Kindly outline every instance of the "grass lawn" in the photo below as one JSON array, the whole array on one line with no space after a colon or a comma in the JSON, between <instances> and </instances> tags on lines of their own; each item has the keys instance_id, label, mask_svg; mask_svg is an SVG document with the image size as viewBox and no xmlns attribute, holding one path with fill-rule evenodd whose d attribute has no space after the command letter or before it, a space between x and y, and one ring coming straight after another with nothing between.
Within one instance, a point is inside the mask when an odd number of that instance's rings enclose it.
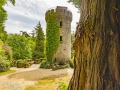
<instances>
[{"instance_id":1,"label":"grass lawn","mask_svg":"<svg viewBox=\"0 0 120 90\"><path fill-rule=\"evenodd\" d=\"M0 72L0 76L8 74L15 72L17 71L15 70L9 70L5 72Z\"/></svg>"},{"instance_id":2,"label":"grass lawn","mask_svg":"<svg viewBox=\"0 0 120 90\"><path fill-rule=\"evenodd\" d=\"M57 89L60 84L63 83L67 85L68 85L71 78L71 75L65 75L67 76L63 75L65 76L54 76L46 78L39 80L37 84L36 85L27 87L25 90L59 90Z\"/></svg>"}]
</instances>

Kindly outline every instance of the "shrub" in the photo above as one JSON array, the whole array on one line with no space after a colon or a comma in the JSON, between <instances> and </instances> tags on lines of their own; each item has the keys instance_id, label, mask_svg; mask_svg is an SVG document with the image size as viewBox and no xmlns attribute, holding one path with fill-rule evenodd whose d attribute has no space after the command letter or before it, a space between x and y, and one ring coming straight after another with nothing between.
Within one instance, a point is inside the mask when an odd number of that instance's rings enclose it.
<instances>
[{"instance_id":1,"label":"shrub","mask_svg":"<svg viewBox=\"0 0 120 90\"><path fill-rule=\"evenodd\" d=\"M39 64L40 62L39 58L38 60L37 58L35 61L34 59L34 64Z\"/></svg>"},{"instance_id":2,"label":"shrub","mask_svg":"<svg viewBox=\"0 0 120 90\"><path fill-rule=\"evenodd\" d=\"M47 59L45 58L40 58L40 62L45 61Z\"/></svg>"},{"instance_id":3,"label":"shrub","mask_svg":"<svg viewBox=\"0 0 120 90\"><path fill-rule=\"evenodd\" d=\"M64 68L69 68L70 66L71 65L68 64L64 65Z\"/></svg>"},{"instance_id":4,"label":"shrub","mask_svg":"<svg viewBox=\"0 0 120 90\"><path fill-rule=\"evenodd\" d=\"M59 65L65 65L64 61L59 61Z\"/></svg>"},{"instance_id":5,"label":"shrub","mask_svg":"<svg viewBox=\"0 0 120 90\"><path fill-rule=\"evenodd\" d=\"M69 64L60 65L60 64L56 62L46 61L48 60L43 60L40 64L40 68L50 69L51 67L52 70L56 70L60 69L69 68L70 67Z\"/></svg>"},{"instance_id":6,"label":"shrub","mask_svg":"<svg viewBox=\"0 0 120 90\"><path fill-rule=\"evenodd\" d=\"M6 71L10 69L10 63L9 63L4 60L0 60L0 72L2 72Z\"/></svg>"},{"instance_id":7,"label":"shrub","mask_svg":"<svg viewBox=\"0 0 120 90\"><path fill-rule=\"evenodd\" d=\"M24 65L24 68L27 68L31 66L29 65L31 64L27 63L22 64Z\"/></svg>"},{"instance_id":8,"label":"shrub","mask_svg":"<svg viewBox=\"0 0 120 90\"><path fill-rule=\"evenodd\" d=\"M25 60L21 59L17 60L17 63L25 63Z\"/></svg>"},{"instance_id":9,"label":"shrub","mask_svg":"<svg viewBox=\"0 0 120 90\"><path fill-rule=\"evenodd\" d=\"M68 86L65 82L59 82L59 87L58 85L59 90L67 90Z\"/></svg>"},{"instance_id":10,"label":"shrub","mask_svg":"<svg viewBox=\"0 0 120 90\"><path fill-rule=\"evenodd\" d=\"M11 67L17 67L17 60L12 60L11 65Z\"/></svg>"},{"instance_id":11,"label":"shrub","mask_svg":"<svg viewBox=\"0 0 120 90\"><path fill-rule=\"evenodd\" d=\"M6 65L7 70L10 70L10 66L11 64L9 60L8 62L7 60Z\"/></svg>"},{"instance_id":12,"label":"shrub","mask_svg":"<svg viewBox=\"0 0 120 90\"><path fill-rule=\"evenodd\" d=\"M41 68L45 68L46 69L50 68L51 65L52 67L52 62L45 60L41 62L40 67Z\"/></svg>"},{"instance_id":13,"label":"shrub","mask_svg":"<svg viewBox=\"0 0 120 90\"><path fill-rule=\"evenodd\" d=\"M74 59L73 57L70 61L69 59L69 66L72 68L74 68Z\"/></svg>"},{"instance_id":14,"label":"shrub","mask_svg":"<svg viewBox=\"0 0 120 90\"><path fill-rule=\"evenodd\" d=\"M3 48L5 52L6 58L10 60L12 60L12 50L10 46L4 44L3 47Z\"/></svg>"},{"instance_id":15,"label":"shrub","mask_svg":"<svg viewBox=\"0 0 120 90\"><path fill-rule=\"evenodd\" d=\"M34 64L40 64L41 62L46 60L46 58L42 58L34 60Z\"/></svg>"}]
</instances>

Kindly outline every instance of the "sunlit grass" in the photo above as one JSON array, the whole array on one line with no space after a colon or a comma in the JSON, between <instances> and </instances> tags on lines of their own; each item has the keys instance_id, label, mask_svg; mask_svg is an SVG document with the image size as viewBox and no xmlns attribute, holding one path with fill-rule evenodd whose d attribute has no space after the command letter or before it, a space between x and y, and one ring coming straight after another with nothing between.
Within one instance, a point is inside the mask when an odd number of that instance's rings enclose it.
<instances>
[{"instance_id":1,"label":"sunlit grass","mask_svg":"<svg viewBox=\"0 0 120 90\"><path fill-rule=\"evenodd\" d=\"M67 76L63 75L65 76L54 76L46 78L39 80L37 84L36 85L27 87L25 90L57 90L55 89L59 86L60 82L64 82L64 83L68 84L71 78L71 75L65 75Z\"/></svg>"},{"instance_id":2,"label":"sunlit grass","mask_svg":"<svg viewBox=\"0 0 120 90\"><path fill-rule=\"evenodd\" d=\"M15 72L17 71L15 70L9 70L5 72L0 72L0 76L8 74Z\"/></svg>"}]
</instances>

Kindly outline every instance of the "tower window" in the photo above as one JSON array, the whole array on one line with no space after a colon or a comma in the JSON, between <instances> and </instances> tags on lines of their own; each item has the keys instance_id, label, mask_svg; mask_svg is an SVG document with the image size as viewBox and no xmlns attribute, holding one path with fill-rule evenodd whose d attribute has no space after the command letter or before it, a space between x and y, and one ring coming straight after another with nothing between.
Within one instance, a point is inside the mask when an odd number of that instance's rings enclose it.
<instances>
[{"instance_id":1,"label":"tower window","mask_svg":"<svg viewBox=\"0 0 120 90\"><path fill-rule=\"evenodd\" d=\"M65 9L64 12L65 14Z\"/></svg>"},{"instance_id":2,"label":"tower window","mask_svg":"<svg viewBox=\"0 0 120 90\"><path fill-rule=\"evenodd\" d=\"M62 36L60 36L60 41L62 41Z\"/></svg>"},{"instance_id":3,"label":"tower window","mask_svg":"<svg viewBox=\"0 0 120 90\"><path fill-rule=\"evenodd\" d=\"M61 28L63 24L61 20L60 22L60 26Z\"/></svg>"}]
</instances>

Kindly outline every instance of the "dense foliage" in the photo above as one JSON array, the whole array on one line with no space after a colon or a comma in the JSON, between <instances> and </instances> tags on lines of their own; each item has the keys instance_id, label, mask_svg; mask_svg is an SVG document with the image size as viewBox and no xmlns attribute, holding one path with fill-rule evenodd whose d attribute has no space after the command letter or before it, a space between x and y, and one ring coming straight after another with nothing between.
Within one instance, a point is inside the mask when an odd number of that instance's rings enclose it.
<instances>
[{"instance_id":1,"label":"dense foliage","mask_svg":"<svg viewBox=\"0 0 120 90\"><path fill-rule=\"evenodd\" d=\"M5 3L5 0L0 0L0 39L3 41L5 41L7 35L5 31L4 30L4 26L5 28L4 23L7 18L7 14L3 7Z\"/></svg>"},{"instance_id":2,"label":"dense foliage","mask_svg":"<svg viewBox=\"0 0 120 90\"><path fill-rule=\"evenodd\" d=\"M73 2L72 3L76 6L74 7L80 8L81 0L68 0L69 3Z\"/></svg>"},{"instance_id":3,"label":"dense foliage","mask_svg":"<svg viewBox=\"0 0 120 90\"><path fill-rule=\"evenodd\" d=\"M1 47L4 45L1 39L0 40L0 60L4 60L5 56L5 50Z\"/></svg>"},{"instance_id":4,"label":"dense foliage","mask_svg":"<svg viewBox=\"0 0 120 90\"><path fill-rule=\"evenodd\" d=\"M2 72L6 71L10 69L10 65L8 61L7 63L5 60L0 60L0 72Z\"/></svg>"},{"instance_id":5,"label":"dense foliage","mask_svg":"<svg viewBox=\"0 0 120 90\"><path fill-rule=\"evenodd\" d=\"M47 29L46 30L46 56L47 60L50 60L51 61L58 48L59 44L60 33L59 28L59 23L57 22L58 14L56 9L56 12L52 11L48 11L46 14Z\"/></svg>"},{"instance_id":6,"label":"dense foliage","mask_svg":"<svg viewBox=\"0 0 120 90\"><path fill-rule=\"evenodd\" d=\"M6 61L5 50L3 49L3 45L4 45L2 41L0 39L0 72L6 71L10 69L10 63Z\"/></svg>"},{"instance_id":7,"label":"dense foliage","mask_svg":"<svg viewBox=\"0 0 120 90\"><path fill-rule=\"evenodd\" d=\"M68 84L64 82L59 82L59 86L58 87L59 89L57 90L67 90L68 86Z\"/></svg>"},{"instance_id":8,"label":"dense foliage","mask_svg":"<svg viewBox=\"0 0 120 90\"><path fill-rule=\"evenodd\" d=\"M4 43L6 41L7 37L7 33L4 29L5 25L4 24L5 20L7 20L7 13L3 7L7 2L5 1L9 1L14 5L15 4L15 0L0 0L0 38Z\"/></svg>"},{"instance_id":9,"label":"dense foliage","mask_svg":"<svg viewBox=\"0 0 120 90\"><path fill-rule=\"evenodd\" d=\"M35 42L36 43L35 46L33 53L33 59L37 59L44 58L44 34L42 30L40 22L39 22L35 28L35 30L37 34L35 35L37 35L35 39L36 39Z\"/></svg>"},{"instance_id":10,"label":"dense foliage","mask_svg":"<svg viewBox=\"0 0 120 90\"><path fill-rule=\"evenodd\" d=\"M15 4L15 0L7 0L10 1L14 6Z\"/></svg>"},{"instance_id":11,"label":"dense foliage","mask_svg":"<svg viewBox=\"0 0 120 90\"><path fill-rule=\"evenodd\" d=\"M8 45L4 45L5 42L7 38L7 33L4 29L5 26L4 23L7 18L7 13L4 9L3 7L7 2L7 0L0 0L0 72L6 71L10 69L10 65L9 60L13 59L12 58L12 51ZM14 5L15 4L15 0L8 0ZM9 59L7 62L6 59Z\"/></svg>"},{"instance_id":12,"label":"dense foliage","mask_svg":"<svg viewBox=\"0 0 120 90\"><path fill-rule=\"evenodd\" d=\"M46 69L51 68L53 63L49 61L43 60L40 64L40 68L45 68Z\"/></svg>"},{"instance_id":13,"label":"dense foliage","mask_svg":"<svg viewBox=\"0 0 120 90\"><path fill-rule=\"evenodd\" d=\"M18 59L32 58L32 53L34 45L34 43L31 38L32 37L25 37L25 35L14 34L10 34L9 36L8 34L7 44L12 47L13 53L13 58L17 60Z\"/></svg>"},{"instance_id":14,"label":"dense foliage","mask_svg":"<svg viewBox=\"0 0 120 90\"><path fill-rule=\"evenodd\" d=\"M59 63L46 60L42 60L42 62L40 64L40 68L50 69L55 70L67 68L71 67L68 65L70 64L60 65L59 64Z\"/></svg>"},{"instance_id":15,"label":"dense foliage","mask_svg":"<svg viewBox=\"0 0 120 90\"><path fill-rule=\"evenodd\" d=\"M12 51L11 47L6 44L5 45L4 43L3 48L5 52L5 55L6 59L12 61Z\"/></svg>"}]
</instances>

